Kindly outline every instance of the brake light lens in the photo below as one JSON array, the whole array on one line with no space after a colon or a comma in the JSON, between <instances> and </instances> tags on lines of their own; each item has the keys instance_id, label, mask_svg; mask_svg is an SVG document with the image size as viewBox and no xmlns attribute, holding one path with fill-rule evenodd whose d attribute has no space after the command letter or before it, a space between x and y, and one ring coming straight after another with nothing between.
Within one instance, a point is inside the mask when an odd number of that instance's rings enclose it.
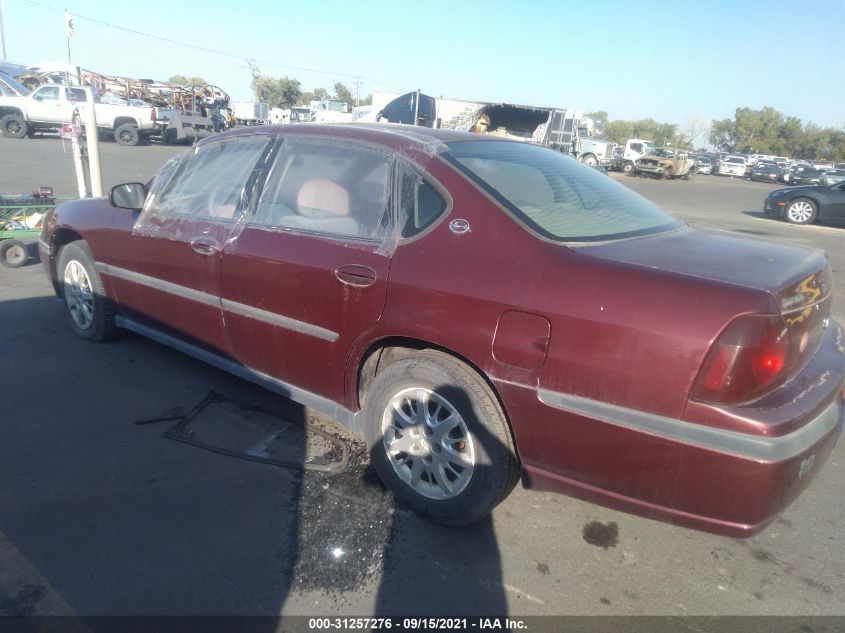
<instances>
[{"instance_id":1,"label":"brake light lens","mask_svg":"<svg viewBox=\"0 0 845 633\"><path fill-rule=\"evenodd\" d=\"M791 336L781 316L750 315L736 318L725 330L713 345L703 365L692 394L693 399L726 404L735 404L750 401L762 395L785 379L790 364Z\"/></svg>"},{"instance_id":2,"label":"brake light lens","mask_svg":"<svg viewBox=\"0 0 845 633\"><path fill-rule=\"evenodd\" d=\"M155 122L157 118L156 112L155 108L151 108L151 121Z\"/></svg>"}]
</instances>

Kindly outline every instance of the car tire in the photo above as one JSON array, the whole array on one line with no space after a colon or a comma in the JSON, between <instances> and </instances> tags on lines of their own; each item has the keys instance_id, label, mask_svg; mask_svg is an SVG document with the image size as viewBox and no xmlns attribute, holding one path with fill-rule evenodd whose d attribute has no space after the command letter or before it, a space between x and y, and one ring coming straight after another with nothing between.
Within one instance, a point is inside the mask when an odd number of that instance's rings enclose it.
<instances>
[{"instance_id":1,"label":"car tire","mask_svg":"<svg viewBox=\"0 0 845 633\"><path fill-rule=\"evenodd\" d=\"M588 154L579 159L583 164L584 164L592 167L598 165L598 161L596 157L592 154Z\"/></svg>"},{"instance_id":2,"label":"car tire","mask_svg":"<svg viewBox=\"0 0 845 633\"><path fill-rule=\"evenodd\" d=\"M379 371L366 395L364 410L364 430L373 468L388 488L418 514L440 524L456 526L474 523L490 513L494 507L508 495L518 481L520 470L508 422L492 389L477 373L458 360L441 352L426 350L396 361Z\"/></svg>"},{"instance_id":3,"label":"car tire","mask_svg":"<svg viewBox=\"0 0 845 633\"><path fill-rule=\"evenodd\" d=\"M138 128L135 124L130 123L126 123L118 126L114 131L114 137L117 144L125 146L136 146L140 143L141 137Z\"/></svg>"},{"instance_id":4,"label":"car tire","mask_svg":"<svg viewBox=\"0 0 845 633\"><path fill-rule=\"evenodd\" d=\"M21 114L8 114L0 118L0 131L4 137L18 139L25 138L30 127Z\"/></svg>"},{"instance_id":5,"label":"car tire","mask_svg":"<svg viewBox=\"0 0 845 633\"><path fill-rule=\"evenodd\" d=\"M629 162L625 162L623 165L622 170L624 174L629 175L634 175L634 171L635 171L633 163Z\"/></svg>"},{"instance_id":6,"label":"car tire","mask_svg":"<svg viewBox=\"0 0 845 633\"><path fill-rule=\"evenodd\" d=\"M807 198L794 198L786 207L784 211L784 218L790 223L800 225L810 224L814 221L817 215L817 207L815 202Z\"/></svg>"},{"instance_id":7,"label":"car tire","mask_svg":"<svg viewBox=\"0 0 845 633\"><path fill-rule=\"evenodd\" d=\"M29 254L27 246L25 243L15 239L5 239L0 242L0 264L9 268L18 268L23 266L29 259Z\"/></svg>"},{"instance_id":8,"label":"car tire","mask_svg":"<svg viewBox=\"0 0 845 633\"><path fill-rule=\"evenodd\" d=\"M100 277L96 270L93 257L86 242L81 240L66 244L59 252L57 272L62 294L69 312L71 327L78 336L94 342L103 342L116 338L117 332L114 316L114 307L107 297Z\"/></svg>"}]
</instances>

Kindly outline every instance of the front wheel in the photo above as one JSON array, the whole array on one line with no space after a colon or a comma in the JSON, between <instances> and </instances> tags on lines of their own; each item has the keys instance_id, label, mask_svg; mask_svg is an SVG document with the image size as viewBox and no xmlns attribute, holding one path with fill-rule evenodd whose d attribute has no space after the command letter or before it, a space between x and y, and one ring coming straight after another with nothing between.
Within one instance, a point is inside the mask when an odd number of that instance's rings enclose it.
<instances>
[{"instance_id":1,"label":"front wheel","mask_svg":"<svg viewBox=\"0 0 845 633\"><path fill-rule=\"evenodd\" d=\"M71 326L75 333L81 337L96 342L103 342L115 337L117 330L114 319L114 312L110 301L106 296L103 285L95 267L93 257L87 244L83 241L75 241L61 248L58 259L58 276L62 287L62 291L69 313Z\"/></svg>"},{"instance_id":2,"label":"front wheel","mask_svg":"<svg viewBox=\"0 0 845 633\"><path fill-rule=\"evenodd\" d=\"M634 167L633 163L629 162L625 162L623 165L622 170L624 174L629 175L633 175L634 173Z\"/></svg>"},{"instance_id":3,"label":"front wheel","mask_svg":"<svg viewBox=\"0 0 845 633\"><path fill-rule=\"evenodd\" d=\"M421 351L410 357L396 361L378 373L367 395L364 409L366 437L373 467L385 484L417 513L433 521L447 525L467 525L484 517L511 492L519 476L518 462L508 423L495 395L485 381L467 366L450 356L436 351Z\"/></svg>"},{"instance_id":4,"label":"front wheel","mask_svg":"<svg viewBox=\"0 0 845 633\"><path fill-rule=\"evenodd\" d=\"M817 209L815 204L812 200L805 198L795 198L786 208L784 216L788 222L801 225L805 224L809 224L813 222L817 213Z\"/></svg>"},{"instance_id":5,"label":"front wheel","mask_svg":"<svg viewBox=\"0 0 845 633\"><path fill-rule=\"evenodd\" d=\"M0 118L0 133L7 138L11 138L20 139L25 137L29 131L29 125L21 114L8 114Z\"/></svg>"},{"instance_id":6,"label":"front wheel","mask_svg":"<svg viewBox=\"0 0 845 633\"><path fill-rule=\"evenodd\" d=\"M596 157L591 154L587 154L580 159L583 164L593 167L598 165L598 161Z\"/></svg>"},{"instance_id":7,"label":"front wheel","mask_svg":"<svg viewBox=\"0 0 845 633\"><path fill-rule=\"evenodd\" d=\"M27 247L25 243L15 239L0 240L0 264L6 267L13 268L18 268L24 265L29 258Z\"/></svg>"}]
</instances>

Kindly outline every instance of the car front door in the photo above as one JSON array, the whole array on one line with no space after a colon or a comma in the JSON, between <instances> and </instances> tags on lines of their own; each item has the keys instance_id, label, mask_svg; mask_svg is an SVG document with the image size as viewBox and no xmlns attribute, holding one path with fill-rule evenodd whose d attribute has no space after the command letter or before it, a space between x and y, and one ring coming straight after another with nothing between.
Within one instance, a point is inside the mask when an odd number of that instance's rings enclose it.
<instances>
[{"instance_id":1,"label":"car front door","mask_svg":"<svg viewBox=\"0 0 845 633\"><path fill-rule=\"evenodd\" d=\"M27 109L27 115L30 120L41 123L51 123L55 124L70 121L72 110L71 104L61 98L60 90L64 88L56 85L47 85L41 87L32 94Z\"/></svg>"},{"instance_id":2,"label":"car front door","mask_svg":"<svg viewBox=\"0 0 845 633\"><path fill-rule=\"evenodd\" d=\"M317 395L341 403L344 397L344 369L352 344L377 322L384 308L390 259L395 242L390 203L393 163L390 154L357 143L291 137L283 142L258 198L237 237L224 248L222 283L223 311L233 355L249 367Z\"/></svg>"},{"instance_id":3,"label":"car front door","mask_svg":"<svg viewBox=\"0 0 845 633\"><path fill-rule=\"evenodd\" d=\"M223 324L220 297L221 258L224 245L232 235L272 140L268 134L229 138L199 146L165 166L156 178L142 212L134 217L123 214L116 215L116 221L127 226L113 227L109 259L102 271L109 276L114 293L126 316L156 330L171 331L218 354L228 355L229 349Z\"/></svg>"}]
</instances>

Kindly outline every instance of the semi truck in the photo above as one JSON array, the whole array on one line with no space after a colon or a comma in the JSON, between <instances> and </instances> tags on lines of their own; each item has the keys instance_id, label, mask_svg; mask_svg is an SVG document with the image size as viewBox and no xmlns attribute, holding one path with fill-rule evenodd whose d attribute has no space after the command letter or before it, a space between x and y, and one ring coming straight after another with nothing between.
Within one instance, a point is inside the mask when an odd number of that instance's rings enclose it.
<instances>
[{"instance_id":1,"label":"semi truck","mask_svg":"<svg viewBox=\"0 0 845 633\"><path fill-rule=\"evenodd\" d=\"M550 107L539 107L504 103L480 102L446 98L435 98L416 92L398 96L372 115L374 120L393 122L437 128L479 132L543 145L572 156L587 165L609 167L613 164L613 143L597 138L595 122L581 110Z\"/></svg>"}]
</instances>

